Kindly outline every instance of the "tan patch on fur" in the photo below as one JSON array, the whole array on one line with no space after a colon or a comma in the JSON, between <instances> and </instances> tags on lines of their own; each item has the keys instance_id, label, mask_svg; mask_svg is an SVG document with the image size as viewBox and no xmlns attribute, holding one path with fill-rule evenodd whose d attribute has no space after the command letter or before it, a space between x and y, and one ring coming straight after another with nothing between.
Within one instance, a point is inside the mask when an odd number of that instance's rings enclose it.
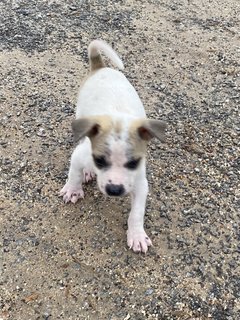
<instances>
[{"instance_id":1,"label":"tan patch on fur","mask_svg":"<svg viewBox=\"0 0 240 320\"><path fill-rule=\"evenodd\" d=\"M109 136L111 135L116 136L117 140L119 138L120 140L120 136L122 129L122 125L120 121L116 121L116 123L110 116L104 115L100 115L102 116L91 117L93 120L96 119L95 121L100 125L100 130L98 134L99 135L97 135L91 139L92 143L92 145L93 153L97 155L101 155L105 153L108 149L108 145L107 141Z\"/></svg>"},{"instance_id":2,"label":"tan patch on fur","mask_svg":"<svg viewBox=\"0 0 240 320\"><path fill-rule=\"evenodd\" d=\"M143 157L145 155L147 146L147 141L141 139L138 133L138 128L142 126L145 120L146 119L136 119L138 120L134 120L129 128L129 142L132 148L132 157L135 158Z\"/></svg>"},{"instance_id":3,"label":"tan patch on fur","mask_svg":"<svg viewBox=\"0 0 240 320\"><path fill-rule=\"evenodd\" d=\"M92 118L96 118L96 122L100 125L100 133L91 139L92 143L93 153L96 155L101 155L106 153L109 149L108 143L108 139L110 135L116 136L116 139L120 139L121 133L123 129L121 121L115 121L109 116L100 116ZM126 151L130 157L136 159L145 156L147 144L147 141L141 139L137 131L137 129L143 125L145 119L138 119L133 121L129 128L129 139L127 143L129 147Z\"/></svg>"},{"instance_id":4,"label":"tan patch on fur","mask_svg":"<svg viewBox=\"0 0 240 320\"><path fill-rule=\"evenodd\" d=\"M91 55L90 58L90 70L93 71L97 70L104 67L105 66L101 56L102 55L98 54L95 56Z\"/></svg>"},{"instance_id":5,"label":"tan patch on fur","mask_svg":"<svg viewBox=\"0 0 240 320\"><path fill-rule=\"evenodd\" d=\"M88 118L88 119L92 125L99 124L99 131L97 135L90 137L92 144L93 153L96 155L102 155L111 152L110 148L111 148L108 144L109 138L111 134L116 140L121 139L121 133L123 129L122 124L120 120L114 121L110 116L106 115L99 116L93 116ZM129 157L137 159L137 158L144 157L146 152L147 141L141 139L138 133L137 129L144 124L145 119L137 119L131 123L128 133L129 133L129 138L127 142L128 148L125 150Z\"/></svg>"},{"instance_id":6,"label":"tan patch on fur","mask_svg":"<svg viewBox=\"0 0 240 320\"><path fill-rule=\"evenodd\" d=\"M90 71L81 82L80 89L81 92L81 89L89 78L93 75L100 69L105 67L105 65L100 54L98 54L98 55L90 57Z\"/></svg>"},{"instance_id":7,"label":"tan patch on fur","mask_svg":"<svg viewBox=\"0 0 240 320\"><path fill-rule=\"evenodd\" d=\"M121 132L123 128L122 129L122 125L121 121L116 121L114 124L114 132L118 135L120 135Z\"/></svg>"},{"instance_id":8,"label":"tan patch on fur","mask_svg":"<svg viewBox=\"0 0 240 320\"><path fill-rule=\"evenodd\" d=\"M99 129L99 133L95 136L91 138L93 153L96 155L100 155L104 154L107 150L107 138L109 135L113 127L113 121L111 117L106 115L102 115L100 116L96 116L90 117L93 123L97 123L100 127Z\"/></svg>"}]
</instances>

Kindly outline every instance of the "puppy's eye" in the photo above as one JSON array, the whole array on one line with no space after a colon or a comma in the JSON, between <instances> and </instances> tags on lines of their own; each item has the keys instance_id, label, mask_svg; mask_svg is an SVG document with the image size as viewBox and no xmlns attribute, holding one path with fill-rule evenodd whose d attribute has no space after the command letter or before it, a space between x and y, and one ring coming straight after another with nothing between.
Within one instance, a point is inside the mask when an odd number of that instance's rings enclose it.
<instances>
[{"instance_id":1,"label":"puppy's eye","mask_svg":"<svg viewBox=\"0 0 240 320\"><path fill-rule=\"evenodd\" d=\"M106 168L110 166L108 162L106 160L104 156L94 156L93 154L93 159L95 164L98 169L101 169Z\"/></svg>"},{"instance_id":2,"label":"puppy's eye","mask_svg":"<svg viewBox=\"0 0 240 320\"><path fill-rule=\"evenodd\" d=\"M139 159L133 159L127 162L124 166L126 168L131 170L135 170L137 167L140 161L140 157Z\"/></svg>"}]
</instances>

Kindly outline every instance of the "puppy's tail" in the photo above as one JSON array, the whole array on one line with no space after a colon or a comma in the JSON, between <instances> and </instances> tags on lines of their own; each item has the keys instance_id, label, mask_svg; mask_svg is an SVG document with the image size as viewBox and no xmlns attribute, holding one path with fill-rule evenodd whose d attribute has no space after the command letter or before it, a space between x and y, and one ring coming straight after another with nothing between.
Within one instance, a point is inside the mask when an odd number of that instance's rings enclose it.
<instances>
[{"instance_id":1,"label":"puppy's tail","mask_svg":"<svg viewBox=\"0 0 240 320\"><path fill-rule=\"evenodd\" d=\"M88 48L88 52L90 63L90 70L93 71L101 68L105 66L103 61L101 55L100 51L102 51L106 57L110 59L110 60L114 65L120 69L124 69L124 67L123 63L115 51L105 42L101 40L93 40L90 44Z\"/></svg>"}]
</instances>

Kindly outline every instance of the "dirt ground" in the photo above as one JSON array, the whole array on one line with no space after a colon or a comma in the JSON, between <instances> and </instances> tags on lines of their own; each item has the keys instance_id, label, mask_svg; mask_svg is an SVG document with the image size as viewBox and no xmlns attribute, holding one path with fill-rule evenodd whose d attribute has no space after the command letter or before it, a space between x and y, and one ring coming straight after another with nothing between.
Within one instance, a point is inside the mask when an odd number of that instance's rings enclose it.
<instances>
[{"instance_id":1,"label":"dirt ground","mask_svg":"<svg viewBox=\"0 0 240 320\"><path fill-rule=\"evenodd\" d=\"M2 0L0 5L1 41L0 63L1 83L1 218L2 252L0 288L0 319L26 320L85 319L131 320L158 319L193 319L240 320L240 253L239 146L240 60L240 0L171 0L146 0L52 1ZM93 181L85 186L85 199L75 204L65 205L58 194L66 180L70 154L74 147L70 125L73 118L79 84L88 70L87 47L93 38L102 38L112 45L123 59L125 66L125 74L138 91L150 118L165 120L168 124L168 142L164 144L154 140L149 146L147 172L150 189L147 205L145 225L154 245L147 254L134 254L126 246L126 225L130 204L128 197L120 199L105 199Z\"/></svg>"}]
</instances>

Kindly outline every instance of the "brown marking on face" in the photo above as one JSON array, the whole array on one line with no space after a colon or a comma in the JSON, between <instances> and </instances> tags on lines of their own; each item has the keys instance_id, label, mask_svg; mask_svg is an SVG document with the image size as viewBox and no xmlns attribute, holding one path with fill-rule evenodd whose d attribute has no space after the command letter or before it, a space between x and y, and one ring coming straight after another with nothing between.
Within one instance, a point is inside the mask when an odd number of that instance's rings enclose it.
<instances>
[{"instance_id":1,"label":"brown marking on face","mask_svg":"<svg viewBox=\"0 0 240 320\"><path fill-rule=\"evenodd\" d=\"M138 131L138 130L143 124L145 120L146 119L137 119L132 122L129 128L129 141L131 157L135 159L137 159L145 156L147 145L147 141L142 139L139 134Z\"/></svg>"},{"instance_id":2,"label":"brown marking on face","mask_svg":"<svg viewBox=\"0 0 240 320\"><path fill-rule=\"evenodd\" d=\"M138 119L133 121L130 125L128 129L128 135L126 135L124 139L128 139L125 144L118 143L118 140L121 140L122 136L123 126L122 122L119 120L114 121L110 117L106 116L102 116L103 118L98 122L101 128L99 134L91 138L92 143L93 153L97 155L107 154L109 156L113 152L115 157L115 149L123 148L126 150L117 150L117 155L120 151L122 154L120 158L126 157L126 162L128 158L129 160L134 159L144 158L145 156L147 145L147 139L143 139L139 134L139 130L143 125L143 124L146 119ZM109 145L110 137L114 139L114 150L112 150L113 145Z\"/></svg>"},{"instance_id":3,"label":"brown marking on face","mask_svg":"<svg viewBox=\"0 0 240 320\"><path fill-rule=\"evenodd\" d=\"M113 132L115 139L115 140L119 140L121 137L121 133L123 129L122 124L120 120L118 120L114 122L113 125Z\"/></svg>"},{"instance_id":4,"label":"brown marking on face","mask_svg":"<svg viewBox=\"0 0 240 320\"><path fill-rule=\"evenodd\" d=\"M130 160L134 160L145 157L147 143L151 138L156 137L162 141L164 140L164 131L166 126L164 122L156 120L146 119L136 119L130 123L127 134L123 131L125 127L121 121L112 119L109 115L102 115L98 116L92 116L85 118L80 118L73 121L72 125L74 134L77 140L81 139L86 136L90 138L92 145L93 154L96 156L105 156L109 158L113 152L119 155L116 157L122 159L125 157ZM119 154L121 151L121 157Z\"/></svg>"},{"instance_id":5,"label":"brown marking on face","mask_svg":"<svg viewBox=\"0 0 240 320\"><path fill-rule=\"evenodd\" d=\"M98 116L97 119L98 123L100 127L99 133L93 137L91 138L93 153L98 155L107 153L108 154L112 153L111 152L109 144L110 136L116 141L121 140L122 125L121 121L117 120L115 121L109 116L104 116Z\"/></svg>"},{"instance_id":6,"label":"brown marking on face","mask_svg":"<svg viewBox=\"0 0 240 320\"><path fill-rule=\"evenodd\" d=\"M102 115L98 116L91 116L84 118L80 118L72 121L72 127L76 142L81 139L86 136L87 136L91 139L93 152L98 155L105 153L108 143L107 141L111 134L115 141L119 140L121 137L122 126L120 121L114 121L110 116L106 115Z\"/></svg>"},{"instance_id":7,"label":"brown marking on face","mask_svg":"<svg viewBox=\"0 0 240 320\"><path fill-rule=\"evenodd\" d=\"M108 155L109 153L109 147L107 142L107 138L112 130L113 126L113 122L110 116L104 115L101 116L93 117L96 123L97 122L99 126L99 130L97 134L91 137L90 137L92 145L93 154L97 156L104 155Z\"/></svg>"}]
</instances>

